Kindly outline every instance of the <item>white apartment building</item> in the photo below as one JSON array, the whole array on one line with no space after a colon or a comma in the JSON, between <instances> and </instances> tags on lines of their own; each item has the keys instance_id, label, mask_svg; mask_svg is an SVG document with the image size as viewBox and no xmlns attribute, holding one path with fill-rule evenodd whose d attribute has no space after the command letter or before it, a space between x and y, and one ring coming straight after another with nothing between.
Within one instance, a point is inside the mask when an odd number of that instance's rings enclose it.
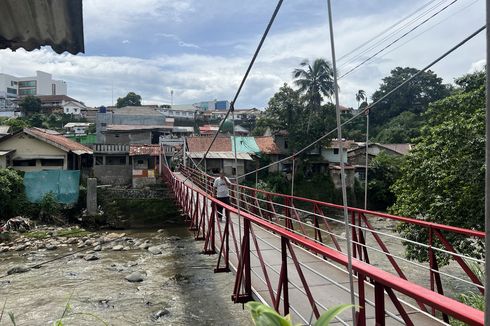
<instances>
[{"instance_id":1,"label":"white apartment building","mask_svg":"<svg viewBox=\"0 0 490 326\"><path fill-rule=\"evenodd\" d=\"M15 103L12 101L20 97L30 95L36 96L57 95L67 95L67 85L65 81L53 79L51 74L40 71L36 71L36 76L28 77L19 77L7 74L0 73L0 111L14 111L16 107Z\"/></svg>"}]
</instances>

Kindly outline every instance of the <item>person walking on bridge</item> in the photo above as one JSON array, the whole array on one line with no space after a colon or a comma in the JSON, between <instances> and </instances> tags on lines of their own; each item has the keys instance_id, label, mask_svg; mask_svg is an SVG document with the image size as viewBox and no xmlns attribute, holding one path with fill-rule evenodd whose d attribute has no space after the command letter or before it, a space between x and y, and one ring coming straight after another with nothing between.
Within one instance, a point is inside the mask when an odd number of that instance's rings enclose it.
<instances>
[{"instance_id":1,"label":"person walking on bridge","mask_svg":"<svg viewBox=\"0 0 490 326\"><path fill-rule=\"evenodd\" d=\"M228 205L230 204L229 192L229 188L231 184L230 180L226 177L223 170L221 169L219 173L219 177L217 177L214 181L213 185L215 197L221 202ZM220 220L222 220L223 214L223 206L218 204L217 206L218 216Z\"/></svg>"}]
</instances>

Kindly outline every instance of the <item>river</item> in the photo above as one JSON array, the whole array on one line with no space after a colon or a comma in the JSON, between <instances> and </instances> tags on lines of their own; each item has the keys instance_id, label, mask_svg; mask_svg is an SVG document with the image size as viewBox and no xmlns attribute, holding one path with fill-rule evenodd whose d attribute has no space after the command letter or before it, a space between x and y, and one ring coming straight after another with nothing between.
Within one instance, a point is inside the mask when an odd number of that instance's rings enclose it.
<instances>
[{"instance_id":1,"label":"river","mask_svg":"<svg viewBox=\"0 0 490 326\"><path fill-rule=\"evenodd\" d=\"M14 313L17 325L50 325L62 316L67 302L72 306L63 321L67 325L102 325L101 319L111 325L251 325L248 311L242 309L241 305L231 303L231 296L234 280L233 273L214 273L213 269L216 262L216 256L208 256L200 253L203 243L195 241L191 233L183 226L164 229L160 232L150 231L127 231L118 243L126 246L126 250L116 251L112 250L112 244L103 244L101 251L93 253L100 259L88 262L80 255L75 255L49 263L38 269L19 274L6 275L7 271L14 266L23 265L31 266L77 249L76 244L70 245L63 244L56 250L39 249L35 250L12 251L0 253L0 309L7 298L5 313L0 325L12 325L6 312ZM146 242L161 249L162 253L155 255L135 245ZM144 277L143 282L131 283L124 278L134 272L140 272ZM95 232L95 238L102 236L103 232Z\"/></svg>"}]
</instances>

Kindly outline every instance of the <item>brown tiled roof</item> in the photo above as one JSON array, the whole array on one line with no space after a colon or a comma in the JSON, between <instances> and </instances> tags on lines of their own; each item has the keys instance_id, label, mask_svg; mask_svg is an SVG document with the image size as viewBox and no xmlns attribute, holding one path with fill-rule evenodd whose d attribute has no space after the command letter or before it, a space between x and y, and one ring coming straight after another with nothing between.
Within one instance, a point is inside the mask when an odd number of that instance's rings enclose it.
<instances>
[{"instance_id":1,"label":"brown tiled roof","mask_svg":"<svg viewBox=\"0 0 490 326\"><path fill-rule=\"evenodd\" d=\"M154 144L150 145L144 144L143 145L137 144L130 144L129 156L159 156L161 153L161 149L160 145Z\"/></svg>"},{"instance_id":2,"label":"brown tiled roof","mask_svg":"<svg viewBox=\"0 0 490 326\"><path fill-rule=\"evenodd\" d=\"M187 137L186 139L188 147L189 152L203 152L207 151L207 150L210 145L212 141L212 137ZM232 152L232 146L230 137L217 137L210 150L212 152Z\"/></svg>"},{"instance_id":3,"label":"brown tiled roof","mask_svg":"<svg viewBox=\"0 0 490 326\"><path fill-rule=\"evenodd\" d=\"M72 152L78 155L85 154L92 154L93 152L91 149L77 142L71 140L63 136L58 133L53 131L40 128L24 128L23 132L36 138L40 140L50 144L67 152Z\"/></svg>"},{"instance_id":4,"label":"brown tiled roof","mask_svg":"<svg viewBox=\"0 0 490 326\"><path fill-rule=\"evenodd\" d=\"M163 129L172 129L172 126L158 125L129 125L111 124L106 127L106 131L133 131L144 130Z\"/></svg>"},{"instance_id":5,"label":"brown tiled roof","mask_svg":"<svg viewBox=\"0 0 490 326\"><path fill-rule=\"evenodd\" d=\"M274 137L270 136L264 136L260 137L255 137L255 141L260 150L260 152L267 154L281 154L280 148L278 146L274 141Z\"/></svg>"}]
</instances>

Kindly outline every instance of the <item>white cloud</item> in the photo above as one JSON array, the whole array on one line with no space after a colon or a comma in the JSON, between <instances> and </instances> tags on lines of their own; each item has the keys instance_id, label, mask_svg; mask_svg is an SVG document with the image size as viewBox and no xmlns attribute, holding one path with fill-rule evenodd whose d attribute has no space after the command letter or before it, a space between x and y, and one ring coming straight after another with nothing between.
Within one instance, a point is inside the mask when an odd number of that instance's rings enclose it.
<instances>
[{"instance_id":1,"label":"white cloud","mask_svg":"<svg viewBox=\"0 0 490 326\"><path fill-rule=\"evenodd\" d=\"M131 90L141 95L145 103L170 103L170 90L174 89L174 103L188 103L211 99L231 99L239 84L260 36L249 39L234 38L230 44L236 54L206 55L204 50L198 54L157 55L151 58L139 58L119 56L69 55L57 55L48 50L25 52L0 51L0 68L6 73L17 75L32 75L35 70L43 70L53 74L55 78L67 80L70 95L94 106L111 104L112 83L114 87L114 98L123 96ZM270 98L284 82L292 83L291 71L305 58L313 59L319 57L330 59L330 53L327 20L320 24L277 30L273 28L242 91L237 103L238 107L264 107ZM482 2L443 23L404 46L366 64L355 72L340 80L342 105L356 106L354 93L363 88L369 96L378 88L382 78L397 66L408 66L421 68L472 32L483 22ZM125 42L127 38L134 41L131 35L126 35L131 28L148 20L161 19L162 10L169 10L168 20L178 25L184 16L195 11L191 0L175 2L166 0L118 1L104 1L86 0L85 5L88 37L99 38L117 37ZM392 24L402 14L386 11L382 13L344 18L338 12L335 25L337 57L341 56ZM481 58L485 56L484 37L480 35L432 68L447 82L481 65ZM200 47L195 44L184 41L175 33L153 33L147 35L168 38L184 49ZM345 66L339 61L340 73L347 71L349 66Z\"/></svg>"},{"instance_id":2,"label":"white cloud","mask_svg":"<svg viewBox=\"0 0 490 326\"><path fill-rule=\"evenodd\" d=\"M127 40L123 40L122 43L123 44L129 44L130 42L130 41L126 39Z\"/></svg>"}]
</instances>

